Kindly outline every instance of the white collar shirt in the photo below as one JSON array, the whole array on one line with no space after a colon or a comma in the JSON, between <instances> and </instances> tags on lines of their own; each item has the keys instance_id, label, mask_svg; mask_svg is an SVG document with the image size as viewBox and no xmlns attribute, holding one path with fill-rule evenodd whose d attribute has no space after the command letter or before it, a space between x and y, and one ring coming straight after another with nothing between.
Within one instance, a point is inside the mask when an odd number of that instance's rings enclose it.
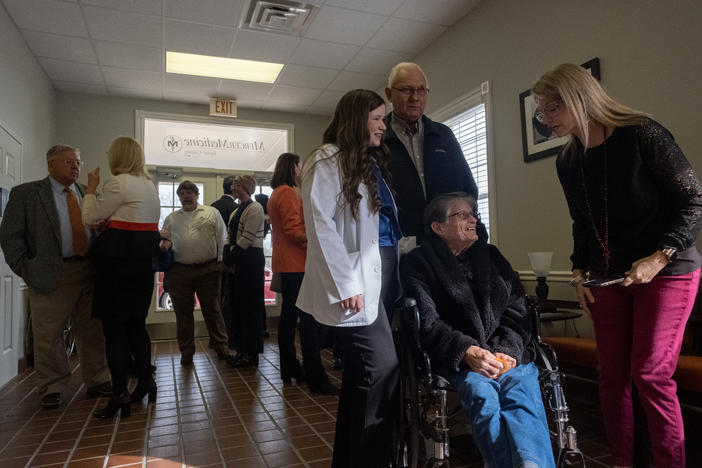
<instances>
[{"instance_id":1,"label":"white collar shirt","mask_svg":"<svg viewBox=\"0 0 702 468\"><path fill-rule=\"evenodd\" d=\"M402 119L393 113L390 120L392 128L398 138L404 145L411 159L414 164L420 179L425 194L426 196L426 188L424 175L423 156L424 129L421 117L417 122L417 132L413 135L408 132L408 124Z\"/></svg>"},{"instance_id":2,"label":"white collar shirt","mask_svg":"<svg viewBox=\"0 0 702 468\"><path fill-rule=\"evenodd\" d=\"M188 212L181 209L170 214L164 222L163 230L170 233L175 262L183 264L199 264L214 260L221 261L226 238L226 227L218 210L209 206L198 205L196 209Z\"/></svg>"}]
</instances>

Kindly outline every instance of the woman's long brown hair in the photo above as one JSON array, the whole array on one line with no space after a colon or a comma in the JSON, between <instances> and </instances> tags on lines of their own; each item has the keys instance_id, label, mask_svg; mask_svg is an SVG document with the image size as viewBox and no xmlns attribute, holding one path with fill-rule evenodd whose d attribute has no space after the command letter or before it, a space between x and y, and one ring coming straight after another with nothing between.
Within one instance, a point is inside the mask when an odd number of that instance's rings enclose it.
<instances>
[{"instance_id":1,"label":"woman's long brown hair","mask_svg":"<svg viewBox=\"0 0 702 468\"><path fill-rule=\"evenodd\" d=\"M389 152L384 143L377 147L369 147L370 135L368 128L368 120L370 112L385 104L384 100L376 93L370 90L356 89L346 93L337 104L333 119L323 135L323 144L333 144L339 148L338 161L341 174L342 193L345 203L349 204L353 217L358 220L359 205L362 197L358 189L361 183L366 185L369 195L368 201L371 212L375 213L379 211L381 206L376 177L374 173L374 164L377 164L387 184L391 186L391 178L388 167L390 157Z\"/></svg>"}]
</instances>

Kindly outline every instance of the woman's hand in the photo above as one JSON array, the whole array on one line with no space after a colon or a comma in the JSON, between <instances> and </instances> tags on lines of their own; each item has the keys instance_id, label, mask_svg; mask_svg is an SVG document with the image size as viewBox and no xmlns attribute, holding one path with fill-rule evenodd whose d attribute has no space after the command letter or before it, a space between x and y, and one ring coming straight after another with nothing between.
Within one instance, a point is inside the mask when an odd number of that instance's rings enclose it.
<instances>
[{"instance_id":1,"label":"woman's hand","mask_svg":"<svg viewBox=\"0 0 702 468\"><path fill-rule=\"evenodd\" d=\"M516 359L506 354L498 352L495 352L494 355L499 361L504 361L503 366L506 362L506 367L499 373L502 374L507 371L516 367L517 363Z\"/></svg>"},{"instance_id":2,"label":"woman's hand","mask_svg":"<svg viewBox=\"0 0 702 468\"><path fill-rule=\"evenodd\" d=\"M628 286L632 284L642 284L649 283L669 262L668 257L660 251L656 251L654 254L635 261L629 271L625 272L626 276L625 280L620 284L623 286Z\"/></svg>"},{"instance_id":3,"label":"woman's hand","mask_svg":"<svg viewBox=\"0 0 702 468\"><path fill-rule=\"evenodd\" d=\"M471 370L484 376L491 379L497 378L502 370L503 366L490 351L474 345L467 348L463 361L469 366Z\"/></svg>"},{"instance_id":4,"label":"woman's hand","mask_svg":"<svg viewBox=\"0 0 702 468\"><path fill-rule=\"evenodd\" d=\"M573 269L573 279L571 283L575 289L579 304L583 311L587 314L589 318L592 318L591 312L588 306L588 304L596 302L589 288L582 286L586 278L584 271L577 269Z\"/></svg>"},{"instance_id":5,"label":"woman's hand","mask_svg":"<svg viewBox=\"0 0 702 468\"><path fill-rule=\"evenodd\" d=\"M86 192L88 194L95 194L98 186L100 182L99 167L94 170L88 173L88 182Z\"/></svg>"},{"instance_id":6,"label":"woman's hand","mask_svg":"<svg viewBox=\"0 0 702 468\"><path fill-rule=\"evenodd\" d=\"M342 309L345 310L350 309L359 312L364 306L363 298L361 294L359 294L343 300L339 303Z\"/></svg>"}]
</instances>

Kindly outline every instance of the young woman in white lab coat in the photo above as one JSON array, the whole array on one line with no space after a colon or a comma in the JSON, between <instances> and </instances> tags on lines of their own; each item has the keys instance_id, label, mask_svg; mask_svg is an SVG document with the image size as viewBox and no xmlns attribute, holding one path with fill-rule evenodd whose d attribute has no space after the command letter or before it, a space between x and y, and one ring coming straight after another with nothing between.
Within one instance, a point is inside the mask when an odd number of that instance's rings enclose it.
<instances>
[{"instance_id":1,"label":"young woman in white lab coat","mask_svg":"<svg viewBox=\"0 0 702 468\"><path fill-rule=\"evenodd\" d=\"M386 311L398 297L397 242L401 236L395 206L389 185L388 152L383 143L385 106L382 98L373 91L357 89L346 93L338 103L331 123L324 133L323 143L303 165L301 190L308 242L305 274L296 305L323 324L337 327L337 339L344 357L344 370L338 410L332 467L388 466L391 456L398 370L398 363Z\"/></svg>"}]
</instances>

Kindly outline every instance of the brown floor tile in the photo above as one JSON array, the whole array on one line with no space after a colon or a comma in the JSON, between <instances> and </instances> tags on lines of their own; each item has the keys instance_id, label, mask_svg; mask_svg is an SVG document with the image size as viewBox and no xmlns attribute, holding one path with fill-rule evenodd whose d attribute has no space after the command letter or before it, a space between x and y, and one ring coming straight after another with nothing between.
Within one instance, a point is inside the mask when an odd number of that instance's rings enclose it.
<instances>
[{"instance_id":1,"label":"brown floor tile","mask_svg":"<svg viewBox=\"0 0 702 468\"><path fill-rule=\"evenodd\" d=\"M228 447L224 448L224 446L221 451L224 458L225 462L236 461L245 458L249 458L259 456L259 451L255 446L251 445L243 445L239 446Z\"/></svg>"},{"instance_id":2,"label":"brown floor tile","mask_svg":"<svg viewBox=\"0 0 702 468\"><path fill-rule=\"evenodd\" d=\"M35 456L31 462L31 466L37 466L53 464L62 463L66 461L69 455L69 451L64 451L60 452L46 453L41 453Z\"/></svg>"},{"instance_id":3,"label":"brown floor tile","mask_svg":"<svg viewBox=\"0 0 702 468\"><path fill-rule=\"evenodd\" d=\"M104 465L105 456L102 456L97 457L72 461L68 463L67 468L102 468Z\"/></svg>"},{"instance_id":4,"label":"brown floor tile","mask_svg":"<svg viewBox=\"0 0 702 468\"><path fill-rule=\"evenodd\" d=\"M311 461L325 459L332 457L332 449L323 444L323 446L304 448L298 450L298 452L304 461Z\"/></svg>"},{"instance_id":5,"label":"brown floor tile","mask_svg":"<svg viewBox=\"0 0 702 468\"><path fill-rule=\"evenodd\" d=\"M269 467L273 468L278 467L286 467L300 462L300 459L293 451L287 450L286 451L269 454L264 454L263 457Z\"/></svg>"},{"instance_id":6,"label":"brown floor tile","mask_svg":"<svg viewBox=\"0 0 702 468\"><path fill-rule=\"evenodd\" d=\"M180 445L168 445L170 446L153 447L149 447L147 451L147 456L150 458L154 458L161 459L166 458L173 459L180 458L182 449Z\"/></svg>"},{"instance_id":7,"label":"brown floor tile","mask_svg":"<svg viewBox=\"0 0 702 468\"><path fill-rule=\"evenodd\" d=\"M276 441L265 442L257 444L259 449L262 454L267 454L289 450L291 444L286 440L274 440Z\"/></svg>"},{"instance_id":8,"label":"brown floor tile","mask_svg":"<svg viewBox=\"0 0 702 468\"><path fill-rule=\"evenodd\" d=\"M136 454L121 454L110 456L108 460L107 466L119 466L140 463L143 461L143 456Z\"/></svg>"},{"instance_id":9,"label":"brown floor tile","mask_svg":"<svg viewBox=\"0 0 702 468\"><path fill-rule=\"evenodd\" d=\"M84 459L88 459L100 456L104 457L107 452L109 445L97 445L97 446L78 448L74 450L71 457L71 461Z\"/></svg>"},{"instance_id":10,"label":"brown floor tile","mask_svg":"<svg viewBox=\"0 0 702 468\"><path fill-rule=\"evenodd\" d=\"M178 461L157 459L147 461L147 468L182 468L182 462Z\"/></svg>"},{"instance_id":11,"label":"brown floor tile","mask_svg":"<svg viewBox=\"0 0 702 468\"><path fill-rule=\"evenodd\" d=\"M308 435L300 437L292 438L291 444L295 447L299 449L318 446L320 445L324 445L326 442L316 435L312 434L313 435Z\"/></svg>"}]
</instances>

